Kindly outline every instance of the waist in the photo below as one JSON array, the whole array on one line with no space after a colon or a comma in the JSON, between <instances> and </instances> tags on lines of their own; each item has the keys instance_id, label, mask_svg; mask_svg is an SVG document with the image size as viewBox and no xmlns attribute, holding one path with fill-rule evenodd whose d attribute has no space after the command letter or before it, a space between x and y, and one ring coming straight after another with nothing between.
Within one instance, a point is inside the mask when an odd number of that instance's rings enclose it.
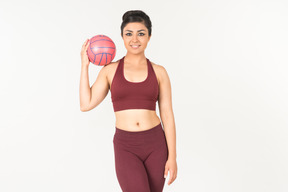
<instances>
[{"instance_id":1,"label":"waist","mask_svg":"<svg viewBox=\"0 0 288 192\"><path fill-rule=\"evenodd\" d=\"M116 125L115 125L117 128L129 131L139 131L148 129L160 123L161 122L159 117L157 116L156 111L151 110L139 109L133 109L129 110L125 110L117 112L115 112L116 118Z\"/></svg>"},{"instance_id":2,"label":"waist","mask_svg":"<svg viewBox=\"0 0 288 192\"><path fill-rule=\"evenodd\" d=\"M163 132L163 128L161 122L158 123L158 124L154 126L144 130L133 131L129 130L124 130L115 126L115 134L126 136L130 136L143 135L152 135L156 133L157 132Z\"/></svg>"}]
</instances>

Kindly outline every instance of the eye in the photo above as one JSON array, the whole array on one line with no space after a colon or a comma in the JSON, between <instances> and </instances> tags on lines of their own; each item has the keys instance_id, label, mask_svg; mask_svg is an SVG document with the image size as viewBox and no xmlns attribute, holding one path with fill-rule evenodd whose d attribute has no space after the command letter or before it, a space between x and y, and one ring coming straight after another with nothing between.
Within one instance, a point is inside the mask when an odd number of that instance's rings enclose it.
<instances>
[{"instance_id":1,"label":"eye","mask_svg":"<svg viewBox=\"0 0 288 192\"><path fill-rule=\"evenodd\" d=\"M146 34L144 33L139 33L140 36L144 36ZM131 33L126 33L126 36L131 36Z\"/></svg>"}]
</instances>

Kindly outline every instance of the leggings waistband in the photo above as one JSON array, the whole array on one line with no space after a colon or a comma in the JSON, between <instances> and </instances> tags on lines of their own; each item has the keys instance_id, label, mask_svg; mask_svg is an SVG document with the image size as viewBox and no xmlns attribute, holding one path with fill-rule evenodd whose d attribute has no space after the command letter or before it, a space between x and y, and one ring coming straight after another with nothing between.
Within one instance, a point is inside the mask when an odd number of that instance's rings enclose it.
<instances>
[{"instance_id":1,"label":"leggings waistband","mask_svg":"<svg viewBox=\"0 0 288 192\"><path fill-rule=\"evenodd\" d=\"M115 127L116 129L115 134L117 134L131 136L141 135L152 134L156 132L161 130L163 131L162 127L161 122L159 124L147 130L139 131L128 131L120 129L116 127Z\"/></svg>"}]
</instances>

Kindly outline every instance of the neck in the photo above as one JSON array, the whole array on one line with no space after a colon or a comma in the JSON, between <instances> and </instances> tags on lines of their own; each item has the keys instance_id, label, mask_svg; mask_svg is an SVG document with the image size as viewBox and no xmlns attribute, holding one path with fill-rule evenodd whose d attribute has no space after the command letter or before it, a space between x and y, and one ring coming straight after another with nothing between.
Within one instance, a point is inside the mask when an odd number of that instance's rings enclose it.
<instances>
[{"instance_id":1,"label":"neck","mask_svg":"<svg viewBox=\"0 0 288 192\"><path fill-rule=\"evenodd\" d=\"M125 56L125 63L129 63L137 65L138 64L146 63L146 55L145 57L144 52L140 54L132 54L128 52L127 52Z\"/></svg>"}]
</instances>

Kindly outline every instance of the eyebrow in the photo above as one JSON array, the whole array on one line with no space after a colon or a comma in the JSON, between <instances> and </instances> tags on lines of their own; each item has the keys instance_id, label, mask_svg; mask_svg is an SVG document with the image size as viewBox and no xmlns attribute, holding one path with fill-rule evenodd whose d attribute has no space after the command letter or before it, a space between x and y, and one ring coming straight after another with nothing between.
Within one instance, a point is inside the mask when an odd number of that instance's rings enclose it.
<instances>
[{"instance_id":1,"label":"eyebrow","mask_svg":"<svg viewBox=\"0 0 288 192\"><path fill-rule=\"evenodd\" d=\"M143 29L139 30L138 31L138 32L142 31L146 31ZM128 30L125 31L132 32L134 31Z\"/></svg>"}]
</instances>

